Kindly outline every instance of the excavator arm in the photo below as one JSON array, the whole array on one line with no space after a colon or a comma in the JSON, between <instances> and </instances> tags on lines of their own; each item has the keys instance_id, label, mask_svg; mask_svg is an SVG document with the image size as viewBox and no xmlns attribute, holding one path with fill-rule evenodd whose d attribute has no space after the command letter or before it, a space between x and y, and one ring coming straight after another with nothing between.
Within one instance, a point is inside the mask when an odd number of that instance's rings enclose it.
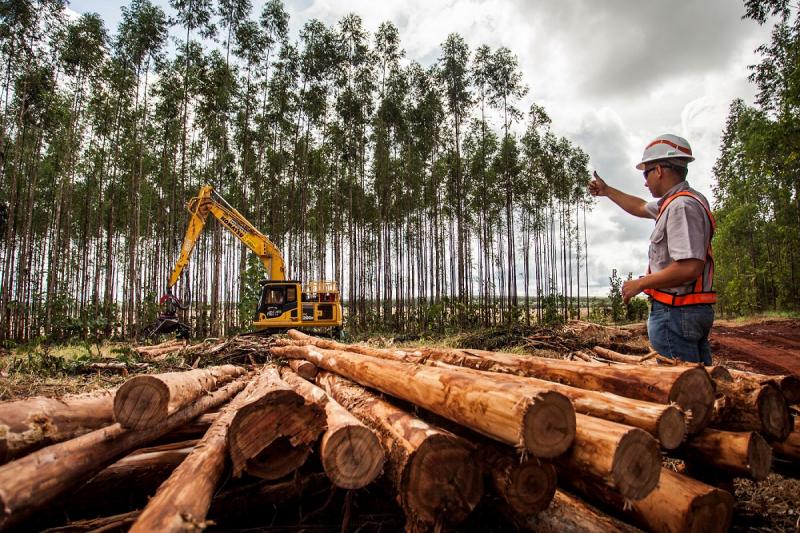
<instances>
[{"instance_id":1,"label":"excavator arm","mask_svg":"<svg viewBox=\"0 0 800 533\"><path fill-rule=\"evenodd\" d=\"M258 257L272 281L286 280L285 265L280 251L270 239L262 233L208 185L204 185L197 196L189 201L187 208L190 213L189 225L183 240L179 257L168 280L168 290L175 286L182 272L189 262L191 254L210 214L216 218Z\"/></svg>"}]
</instances>

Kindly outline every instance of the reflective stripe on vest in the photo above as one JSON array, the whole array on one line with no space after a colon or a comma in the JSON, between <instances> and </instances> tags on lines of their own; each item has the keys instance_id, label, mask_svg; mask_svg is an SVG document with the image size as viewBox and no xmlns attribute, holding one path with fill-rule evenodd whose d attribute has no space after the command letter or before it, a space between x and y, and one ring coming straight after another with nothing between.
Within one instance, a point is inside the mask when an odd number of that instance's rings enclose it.
<instances>
[{"instance_id":1,"label":"reflective stripe on vest","mask_svg":"<svg viewBox=\"0 0 800 533\"><path fill-rule=\"evenodd\" d=\"M696 280L692 292L682 295L678 295L657 289L645 289L643 292L660 303L672 306L680 306L716 303L716 291L704 291L705 269L705 264L702 273ZM683 196L694 198L703 208L711 222L711 232L707 249L706 262L710 263L709 274L710 281L713 286L714 263L711 242L716 226L714 218L711 212L704 202L696 195L688 191L680 191L666 199L660 208L656 221L657 223L669 204L678 197ZM650 270L648 266L648 275Z\"/></svg>"}]
</instances>

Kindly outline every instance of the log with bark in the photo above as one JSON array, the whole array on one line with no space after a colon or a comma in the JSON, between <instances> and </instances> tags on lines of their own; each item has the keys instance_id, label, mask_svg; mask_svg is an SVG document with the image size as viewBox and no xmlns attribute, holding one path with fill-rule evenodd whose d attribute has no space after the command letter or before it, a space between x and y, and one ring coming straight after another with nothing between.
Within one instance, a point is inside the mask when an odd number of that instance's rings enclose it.
<instances>
[{"instance_id":1,"label":"log with bark","mask_svg":"<svg viewBox=\"0 0 800 533\"><path fill-rule=\"evenodd\" d=\"M576 412L643 429L658 439L662 447L667 450L675 449L682 443L687 433L687 424L684 412L676 405L668 405L649 402L597 391L593 391L527 377L505 374L492 374L492 380L506 380L520 385L531 384L561 393L572 401ZM436 367L445 368L483 378L486 374L479 371L415 357L398 350L385 350L377 352L383 358L411 362L420 362L426 364L436 363ZM307 339L296 341L298 346L307 345ZM325 340L324 345L338 344Z\"/></svg>"},{"instance_id":2,"label":"log with bark","mask_svg":"<svg viewBox=\"0 0 800 533\"><path fill-rule=\"evenodd\" d=\"M791 374L787 375L768 375L732 369L728 370L735 380L741 380L747 382L762 384L769 381L776 383L784 395L789 405L800 404L800 378Z\"/></svg>"},{"instance_id":3,"label":"log with bark","mask_svg":"<svg viewBox=\"0 0 800 533\"><path fill-rule=\"evenodd\" d=\"M798 417L794 417L794 429L784 441L774 441L770 443L773 450L778 456L795 461L800 462L800 430Z\"/></svg>"},{"instance_id":4,"label":"log with bark","mask_svg":"<svg viewBox=\"0 0 800 533\"><path fill-rule=\"evenodd\" d=\"M143 429L136 430L124 428L117 423L72 439L46 447L0 467L0 530L10 527L78 485L129 452L166 434L203 413L214 409L229 400L246 386L249 376L244 376L198 399L183 409Z\"/></svg>"},{"instance_id":5,"label":"log with bark","mask_svg":"<svg viewBox=\"0 0 800 533\"><path fill-rule=\"evenodd\" d=\"M709 468L740 476L749 477L757 481L765 480L770 471L772 460L772 450L764 438L758 432L733 432L716 430L708 428L702 432L692 437L686 444L686 460L703 468Z\"/></svg>"},{"instance_id":6,"label":"log with bark","mask_svg":"<svg viewBox=\"0 0 800 533\"><path fill-rule=\"evenodd\" d=\"M645 529L657 533L676 533L685 532L722 533L729 529L732 521L734 500L730 493L662 467L658 486L644 499L637 501L627 500L608 487L588 478L569 479L569 484L583 496L594 501L600 501Z\"/></svg>"},{"instance_id":7,"label":"log with bark","mask_svg":"<svg viewBox=\"0 0 800 533\"><path fill-rule=\"evenodd\" d=\"M306 400L281 379L277 368L269 366L262 372L258 387L247 404L240 407L231 422L227 438L234 476L239 477L244 472L266 479L278 479L288 474L304 464L311 451L311 446L325 429L326 423L325 410L317 404Z\"/></svg>"},{"instance_id":8,"label":"log with bark","mask_svg":"<svg viewBox=\"0 0 800 533\"><path fill-rule=\"evenodd\" d=\"M110 514L132 508L142 507L147 503L147 499L169 476L172 472L191 452L198 441L189 440L140 449L135 451L104 469L62 501L63 512L74 518L88 515L88 513Z\"/></svg>"},{"instance_id":9,"label":"log with bark","mask_svg":"<svg viewBox=\"0 0 800 533\"><path fill-rule=\"evenodd\" d=\"M304 360L297 359L293 359L287 362L291 370L301 377L307 380L312 380L316 377L318 370L316 366L312 363Z\"/></svg>"},{"instance_id":10,"label":"log with bark","mask_svg":"<svg viewBox=\"0 0 800 533\"><path fill-rule=\"evenodd\" d=\"M167 532L175 532L204 527L206 516L213 496L225 470L228 448L228 440L234 421L241 411L259 400L269 393L277 371L271 367L263 367L260 371L238 395L224 408L197 445L159 488L155 495L149 502L131 529L131 533L147 533L152 531Z\"/></svg>"},{"instance_id":11,"label":"log with bark","mask_svg":"<svg viewBox=\"0 0 800 533\"><path fill-rule=\"evenodd\" d=\"M114 399L114 419L124 427L140 429L149 427L190 404L203 395L246 373L244 368L232 364L189 371L136 376L126 381L118 390Z\"/></svg>"},{"instance_id":12,"label":"log with bark","mask_svg":"<svg viewBox=\"0 0 800 533\"><path fill-rule=\"evenodd\" d=\"M758 431L769 440L776 440L780 441L786 439L793 429L793 422L786 399L777 384L771 381L760 383L755 383L739 380L732 382L717 381L717 387L721 395L715 405L712 427L732 431Z\"/></svg>"},{"instance_id":13,"label":"log with bark","mask_svg":"<svg viewBox=\"0 0 800 533\"><path fill-rule=\"evenodd\" d=\"M153 443L154 446L188 440L201 438L212 424L219 416L219 412L206 413L192 420L186 424L163 436Z\"/></svg>"},{"instance_id":14,"label":"log with bark","mask_svg":"<svg viewBox=\"0 0 800 533\"><path fill-rule=\"evenodd\" d=\"M559 360L499 352L489 352L477 350L447 350L428 348L421 350L423 356L445 360L457 364L461 361L479 369L523 375L563 383L574 387L611 393L631 398L666 404L676 403L689 415L688 432L695 433L707 425L711 415L714 397L714 385L706 371L700 367L668 367L619 364L609 364Z\"/></svg>"},{"instance_id":15,"label":"log with bark","mask_svg":"<svg viewBox=\"0 0 800 533\"><path fill-rule=\"evenodd\" d=\"M319 372L317 382L330 396L378 433L387 457L387 473L400 505L405 511L409 528L425 529L442 522L455 524L463 521L478 503L483 493L480 471L476 465L473 447L466 441L446 431L431 425L344 378L329 372Z\"/></svg>"},{"instance_id":16,"label":"log with bark","mask_svg":"<svg viewBox=\"0 0 800 533\"><path fill-rule=\"evenodd\" d=\"M612 488L629 500L639 500L645 497L657 486L661 469L661 459L655 439L642 430L596 418L583 415L577 415L577 431L575 441L569 452L555 461L559 477L570 481L582 478L590 478Z\"/></svg>"},{"instance_id":17,"label":"log with bark","mask_svg":"<svg viewBox=\"0 0 800 533\"><path fill-rule=\"evenodd\" d=\"M0 403L0 465L48 445L73 438L113 423L113 407L114 390L103 390L77 395L66 395L59 398L36 397Z\"/></svg>"},{"instance_id":18,"label":"log with bark","mask_svg":"<svg viewBox=\"0 0 800 533\"><path fill-rule=\"evenodd\" d=\"M485 435L527 451L538 457L551 458L561 454L571 445L575 430L575 413L571 402L562 394L531 384L521 385L482 376L469 375L447 368L440 368L404 363L336 350L326 350L308 346L272 347L273 356L308 359L319 367L339 374L361 384L413 403Z\"/></svg>"},{"instance_id":19,"label":"log with bark","mask_svg":"<svg viewBox=\"0 0 800 533\"><path fill-rule=\"evenodd\" d=\"M254 482L226 489L219 493L212 501L208 514L208 518L218 523L238 522L242 514L262 515L265 506L280 506L302 498L311 493L330 490L332 485L326 475L320 471L319 472L303 473L286 480L276 482L260 479Z\"/></svg>"},{"instance_id":20,"label":"log with bark","mask_svg":"<svg viewBox=\"0 0 800 533\"><path fill-rule=\"evenodd\" d=\"M565 384L578 388L610 393L630 398L665 404L677 404L690 416L688 420L688 433L696 433L705 427L710 419L714 402L714 385L704 368L695 366L665 367L618 364L589 363L578 361L567 361L500 352L492 352L480 350L459 350L424 347L412 350L385 350L355 345L344 345L306 335L291 329L289 333L291 338L323 348L327 347L385 358L404 358L411 362L440 361L452 365L466 367L478 370L521 375Z\"/></svg>"},{"instance_id":21,"label":"log with bark","mask_svg":"<svg viewBox=\"0 0 800 533\"><path fill-rule=\"evenodd\" d=\"M325 410L327 426L321 440L319 452L324 471L336 486L346 489L358 489L371 483L382 472L385 459L384 451L376 434L342 406L326 394L323 390L300 377L290 369L285 368L281 370L281 376L291 387L305 398L307 402L315 403Z\"/></svg>"},{"instance_id":22,"label":"log with bark","mask_svg":"<svg viewBox=\"0 0 800 533\"><path fill-rule=\"evenodd\" d=\"M91 532L95 533L108 532L125 531L129 525L133 524L141 512L136 510L115 515L102 517L72 521L64 526L56 527L43 530L41 533L72 533Z\"/></svg>"},{"instance_id":23,"label":"log with bark","mask_svg":"<svg viewBox=\"0 0 800 533\"><path fill-rule=\"evenodd\" d=\"M502 498L514 512L524 518L530 518L548 507L554 496L556 489L556 472L552 464L534 458L521 460L509 450L505 450L495 445L482 443L478 445L477 456L482 468L496 494Z\"/></svg>"},{"instance_id":24,"label":"log with bark","mask_svg":"<svg viewBox=\"0 0 800 533\"><path fill-rule=\"evenodd\" d=\"M553 501L549 507L528 520L518 524L520 528L541 533L636 533L640 530L604 513L581 499L559 489L555 493Z\"/></svg>"}]
</instances>

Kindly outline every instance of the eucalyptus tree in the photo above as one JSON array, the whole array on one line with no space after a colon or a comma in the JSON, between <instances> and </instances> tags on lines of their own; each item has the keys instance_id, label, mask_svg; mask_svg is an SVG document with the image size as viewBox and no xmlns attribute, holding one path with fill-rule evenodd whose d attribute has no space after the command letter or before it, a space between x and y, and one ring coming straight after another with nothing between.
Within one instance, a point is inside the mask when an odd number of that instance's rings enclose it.
<instances>
[{"instance_id":1,"label":"eucalyptus tree","mask_svg":"<svg viewBox=\"0 0 800 533\"><path fill-rule=\"evenodd\" d=\"M186 34L183 48L184 70L184 76L182 110L182 124L183 136L181 146L181 164L180 168L181 188L185 185L187 177L186 173L187 127L189 99L189 82L191 59L193 55L190 51L190 45L192 31L197 30L202 38L212 38L216 33L216 27L212 20L213 12L211 0L170 0L170 5L177 13L177 17L170 22L174 24L179 24L185 28Z\"/></svg>"},{"instance_id":2,"label":"eucalyptus tree","mask_svg":"<svg viewBox=\"0 0 800 533\"><path fill-rule=\"evenodd\" d=\"M440 81L443 85L444 97L453 127L454 174L455 188L455 211L457 227L457 250L455 256L457 263L457 298L463 303L466 291L465 280L465 260L468 241L464 219L463 171L461 157L461 148L462 124L467 118L473 102L470 90L470 75L469 71L470 53L465 40L459 34L450 34L441 46L441 55L438 61Z\"/></svg>"},{"instance_id":3,"label":"eucalyptus tree","mask_svg":"<svg viewBox=\"0 0 800 533\"><path fill-rule=\"evenodd\" d=\"M393 133L397 130L403 105L402 98L398 102L398 91L392 91L392 97L387 96L387 83L398 89L399 63L404 53L400 47L399 30L390 22L382 22L375 35L375 54L380 77L380 85L376 112L373 123L374 152L373 159L374 186L378 204L378 222L377 261L380 266L376 273L376 307L379 317L381 312L387 320L392 314L392 299L391 228L390 222L391 188L397 177L392 175L390 171L393 146Z\"/></svg>"},{"instance_id":4,"label":"eucalyptus tree","mask_svg":"<svg viewBox=\"0 0 800 533\"><path fill-rule=\"evenodd\" d=\"M514 102L525 96L528 90L522 80L522 74L519 68L517 58L507 47L501 47L492 55L489 68L489 102L491 106L502 110L504 135L502 143L503 163L509 165L502 168L503 183L506 195L505 206L507 249L507 265L509 282L507 286L509 304L516 308L517 302L516 271L513 210L514 206L514 191L518 187L515 181L516 173L512 167L514 165L515 143L509 137L509 129L513 121L521 118L521 112L515 107Z\"/></svg>"},{"instance_id":5,"label":"eucalyptus tree","mask_svg":"<svg viewBox=\"0 0 800 533\"><path fill-rule=\"evenodd\" d=\"M159 58L167 37L167 20L164 11L147 0L133 0L129 6L122 6L122 19L119 26L115 46L117 56L126 64L130 64L135 72L134 102L137 118L134 123L131 141L133 147L135 168L130 169L130 184L128 194L130 201L128 241L128 263L127 320L129 327L135 323L135 312L138 307L138 299L141 293L137 265L137 252L140 236L141 184L143 179L144 147L142 131L147 128L149 75L152 63Z\"/></svg>"},{"instance_id":6,"label":"eucalyptus tree","mask_svg":"<svg viewBox=\"0 0 800 533\"><path fill-rule=\"evenodd\" d=\"M487 143L489 135L493 135L488 128L486 116L486 106L489 88L489 84L492 74L492 53L490 48L484 44L477 48L474 56L471 69L473 84L477 92L476 98L480 109L480 142L477 146L474 160L474 176L479 180L480 186L475 188L478 198L476 208L479 214L479 243L483 253L479 263L480 295L480 305L484 313L484 324L489 320L488 312L490 288L491 256L493 239L488 220L489 207L488 202L488 195L495 189L487 180L487 169L492 156L487 153Z\"/></svg>"},{"instance_id":7,"label":"eucalyptus tree","mask_svg":"<svg viewBox=\"0 0 800 533\"><path fill-rule=\"evenodd\" d=\"M66 146L64 147L62 167L53 217L48 266L48 277L47 292L48 300L54 301L56 296L67 293L68 287L62 286L62 282L69 278L64 268L70 263L70 227L71 189L74 178L81 137L80 132L83 100L88 80L95 74L106 56L107 35L102 21L98 14L85 14L66 28L60 48L60 63L63 70L70 78L71 83L72 99L66 133ZM51 318L52 308L48 306L47 317Z\"/></svg>"},{"instance_id":8,"label":"eucalyptus tree","mask_svg":"<svg viewBox=\"0 0 800 533\"><path fill-rule=\"evenodd\" d=\"M339 147L346 192L349 271L348 295L350 316L364 324L366 310L365 299L360 297L366 286L358 286L364 276L364 266L366 247L362 247L365 237L364 228L357 224L359 217L366 212L359 209L367 199L363 194L366 190L366 162L367 130L373 107L373 94L375 83L373 74L374 56L369 48L367 31L363 28L362 19L354 14L348 14L338 22L338 38L341 46L342 64L336 83L337 91L336 110L344 135L343 146Z\"/></svg>"}]
</instances>

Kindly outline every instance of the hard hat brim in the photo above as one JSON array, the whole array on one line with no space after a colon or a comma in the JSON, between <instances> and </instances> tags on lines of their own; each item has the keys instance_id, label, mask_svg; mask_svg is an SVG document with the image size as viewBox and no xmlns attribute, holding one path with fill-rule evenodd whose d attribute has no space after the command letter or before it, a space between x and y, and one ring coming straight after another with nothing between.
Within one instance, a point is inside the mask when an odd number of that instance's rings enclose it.
<instances>
[{"instance_id":1,"label":"hard hat brim","mask_svg":"<svg viewBox=\"0 0 800 533\"><path fill-rule=\"evenodd\" d=\"M675 159L680 159L685 160L686 164L695 160L695 157L680 153L674 154L668 154L660 155L649 158L644 159L634 167L639 170L644 170L647 163L658 161L668 160Z\"/></svg>"}]
</instances>

